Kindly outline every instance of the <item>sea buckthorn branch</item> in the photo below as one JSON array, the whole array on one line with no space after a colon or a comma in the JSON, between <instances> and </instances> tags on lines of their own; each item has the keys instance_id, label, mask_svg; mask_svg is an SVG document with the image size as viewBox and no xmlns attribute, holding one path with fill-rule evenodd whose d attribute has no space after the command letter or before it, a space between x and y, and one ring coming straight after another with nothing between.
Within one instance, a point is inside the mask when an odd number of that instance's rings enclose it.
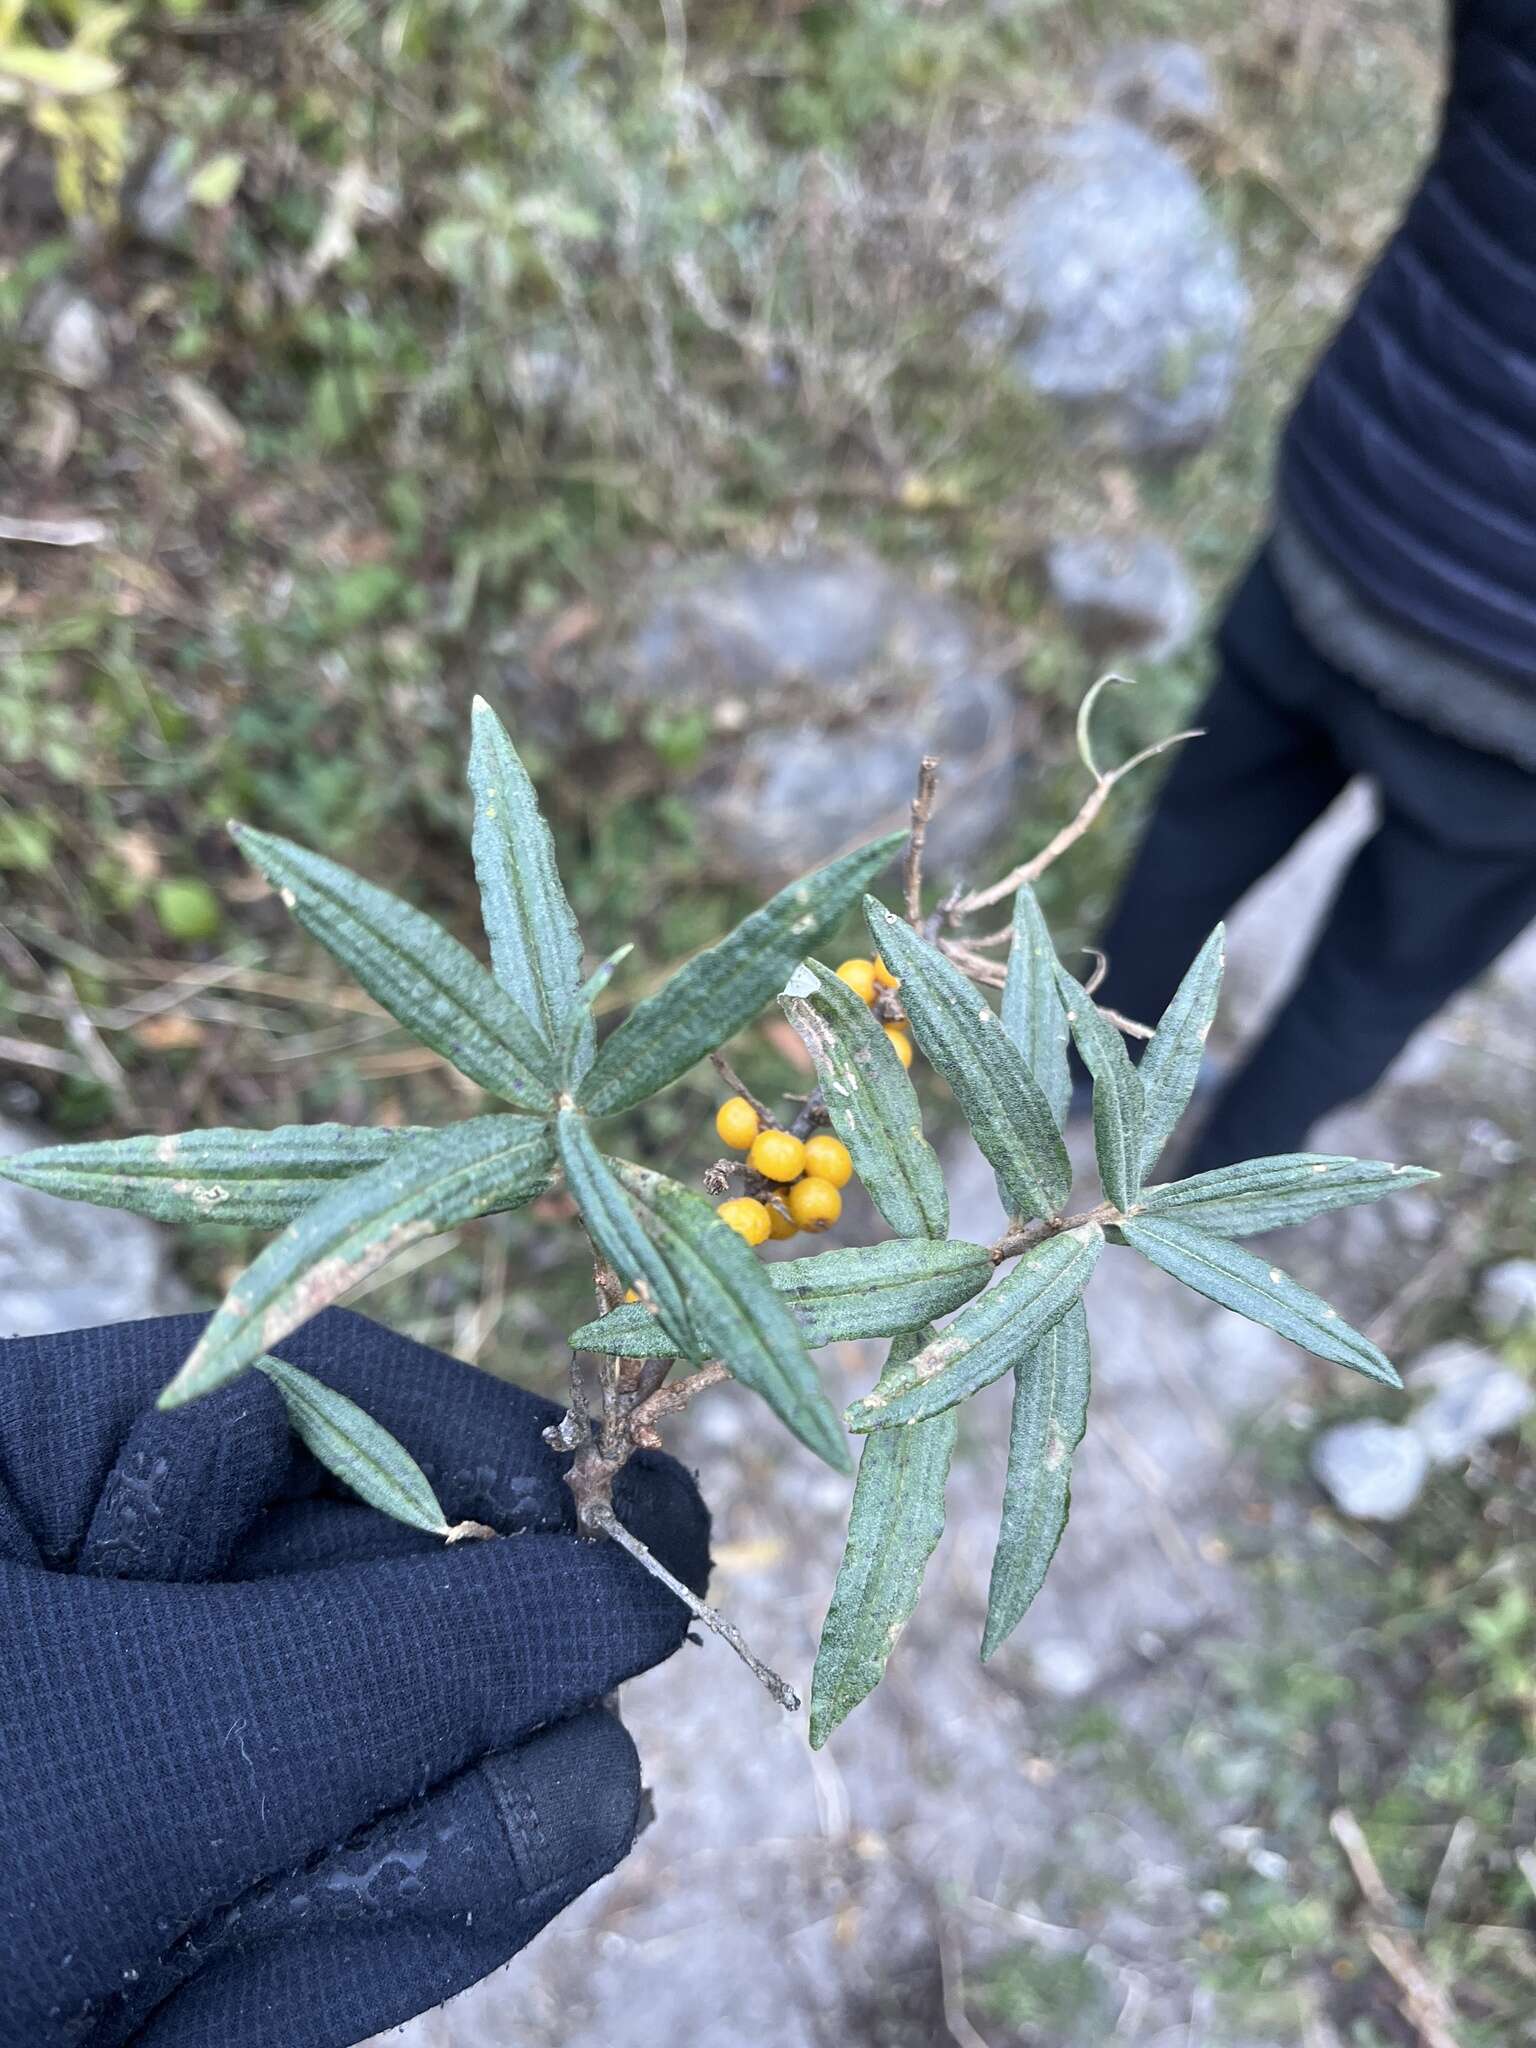
<instances>
[{"instance_id":1,"label":"sea buckthorn branch","mask_svg":"<svg viewBox=\"0 0 1536 2048\"><path fill-rule=\"evenodd\" d=\"M851 1469L845 1428L864 1438L844 1563L824 1628L812 1690L811 1741L818 1745L879 1680L934 1546L959 1405L1009 1369L1022 1374L982 1655L994 1654L1032 1602L1066 1519L1068 1462L1087 1409L1090 1339L1080 1296L1107 1239L1196 1291L1383 1385L1400 1386L1389 1359L1327 1304L1239 1241L1428 1178L1421 1168L1304 1154L1258 1160L1168 1183L1148 1181L1192 1096L1221 988L1223 933L1211 933L1153 1033L1092 1001L1104 963L1084 987L1063 969L1030 883L1082 838L1124 776L1191 733L1158 742L1109 771L1095 760L1090 718L1110 676L1087 693L1077 743L1091 786L1074 819L1009 876L923 907L924 862L939 764L923 759L908 832L871 840L791 883L642 997L599 1042L592 1010L620 954L590 975L533 785L494 712L477 702L469 777L476 804L473 849L491 965L414 906L302 846L242 826L240 846L303 924L402 1026L473 1082L493 1106L440 1128L384 1130L331 1123L137 1137L0 1161L0 1178L176 1223L200 1221L215 1190L223 1221L275 1232L211 1319L159 1403L172 1409L267 1364L270 1346L423 1237L530 1205L561 1182L589 1239L598 1316L574 1334L567 1412L547 1440L565 1454L579 1528L624 1547L742 1656L778 1701L796 1704L792 1691L615 1518L612 1481L637 1448L657 1448L665 1418L732 1378L833 1469ZM708 1054L730 1093L715 1115L723 1156L703 1176L718 1208L662 1173L609 1152L593 1129L677 1082ZM303 1393L306 1443L372 1506L450 1537L425 1474L376 1421L317 1382ZM991 1247L950 1237L944 1176L904 1070L914 1063L912 1027L997 1176L1010 1223ZM719 1051L777 997L810 1052L820 1084L779 1115L751 1094ZM876 1242L764 1267L751 1248L831 1226L856 1171L892 1232ZM1070 1215L1068 1033L1093 1079L1094 1146L1105 1200ZM858 1339L890 1340L880 1382L840 1420L811 1357L817 1346ZM827 948L861 900L874 953L826 967ZM1017 890L1010 927L974 936L966 920ZM902 914L867 893L902 850ZM1001 1014L971 990L1002 985ZM1124 1034L1152 1039L1133 1067Z\"/></svg>"}]
</instances>

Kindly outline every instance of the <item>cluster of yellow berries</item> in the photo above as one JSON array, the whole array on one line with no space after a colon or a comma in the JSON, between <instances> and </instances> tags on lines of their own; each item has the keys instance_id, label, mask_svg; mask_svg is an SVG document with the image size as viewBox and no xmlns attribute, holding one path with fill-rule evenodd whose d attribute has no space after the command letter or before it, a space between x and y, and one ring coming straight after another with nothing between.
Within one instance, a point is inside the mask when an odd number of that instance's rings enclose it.
<instances>
[{"instance_id":1,"label":"cluster of yellow berries","mask_svg":"<svg viewBox=\"0 0 1536 2048\"><path fill-rule=\"evenodd\" d=\"M852 1178L853 1164L848 1150L837 1137L821 1132L803 1140L788 1131L763 1125L756 1109L744 1096L733 1096L721 1105L716 1117L716 1133L728 1148L746 1153L748 1166L764 1180L779 1186L765 1201L747 1195L723 1202L716 1214L751 1245L793 1237L797 1231L819 1232L837 1221L843 1204L840 1190Z\"/></svg>"},{"instance_id":2,"label":"cluster of yellow berries","mask_svg":"<svg viewBox=\"0 0 1536 2048\"><path fill-rule=\"evenodd\" d=\"M873 959L855 958L843 961L836 971L838 976L868 1004L876 1004L882 990L894 992L900 986L899 979L891 973L878 956ZM915 1050L905 1024L886 1021L882 1026L904 1068L911 1068Z\"/></svg>"}]
</instances>

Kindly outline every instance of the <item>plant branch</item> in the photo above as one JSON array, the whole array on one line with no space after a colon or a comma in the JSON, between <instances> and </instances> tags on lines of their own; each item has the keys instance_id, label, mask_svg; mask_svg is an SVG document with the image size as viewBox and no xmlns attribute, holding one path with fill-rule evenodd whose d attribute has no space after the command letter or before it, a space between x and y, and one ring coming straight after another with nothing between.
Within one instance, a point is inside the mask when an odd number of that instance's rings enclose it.
<instances>
[{"instance_id":1,"label":"plant branch","mask_svg":"<svg viewBox=\"0 0 1536 2048\"><path fill-rule=\"evenodd\" d=\"M911 804L911 827L904 859L903 876L906 919L915 928L920 928L922 920L922 868L927 829L931 817L937 782L938 759L924 755L920 763L917 789Z\"/></svg>"},{"instance_id":2,"label":"plant branch","mask_svg":"<svg viewBox=\"0 0 1536 2048\"><path fill-rule=\"evenodd\" d=\"M994 1266L1030 1251L1048 1239L1088 1224L1112 1224L1122 1220L1120 1211L1111 1203L1106 1201L1087 1211L1071 1216L1032 1221L1009 1230L989 1247L989 1256Z\"/></svg>"},{"instance_id":3,"label":"plant branch","mask_svg":"<svg viewBox=\"0 0 1536 2048\"><path fill-rule=\"evenodd\" d=\"M586 1515L587 1524L615 1542L680 1599L695 1617L731 1647L774 1699L789 1712L800 1711L801 1699L791 1686L753 1653L737 1628L667 1569L653 1553L620 1522L607 1503L594 1503Z\"/></svg>"},{"instance_id":4,"label":"plant branch","mask_svg":"<svg viewBox=\"0 0 1536 2048\"><path fill-rule=\"evenodd\" d=\"M758 1116L761 1123L772 1128L783 1128L779 1121L766 1106L746 1085L720 1051L710 1052L709 1058L716 1071L733 1093L739 1095L749 1103Z\"/></svg>"},{"instance_id":5,"label":"plant branch","mask_svg":"<svg viewBox=\"0 0 1536 2048\"><path fill-rule=\"evenodd\" d=\"M649 1392L630 1412L628 1419L630 1430L635 1433L653 1430L656 1421L683 1408L700 1392L731 1378L728 1368L718 1361L712 1361L701 1366L683 1379Z\"/></svg>"},{"instance_id":6,"label":"plant branch","mask_svg":"<svg viewBox=\"0 0 1536 2048\"><path fill-rule=\"evenodd\" d=\"M967 893L955 902L950 912L951 920L963 918L1012 896L1023 883L1032 883L1089 831L1117 784L1135 769L1178 744L1203 735L1203 729L1190 729L1173 734L1148 746L1111 771L1098 771L1089 757L1090 770L1095 776L1094 784L1074 818L1055 835L1040 852L990 886Z\"/></svg>"}]
</instances>

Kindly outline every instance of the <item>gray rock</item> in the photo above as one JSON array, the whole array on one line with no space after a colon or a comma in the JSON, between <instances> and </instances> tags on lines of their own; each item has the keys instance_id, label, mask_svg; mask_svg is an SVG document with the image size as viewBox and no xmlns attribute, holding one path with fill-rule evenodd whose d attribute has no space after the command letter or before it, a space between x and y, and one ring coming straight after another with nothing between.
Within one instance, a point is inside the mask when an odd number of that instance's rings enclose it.
<instances>
[{"instance_id":1,"label":"gray rock","mask_svg":"<svg viewBox=\"0 0 1536 2048\"><path fill-rule=\"evenodd\" d=\"M42 346L45 362L55 377L75 390L97 389L111 373L111 348L106 316L92 300L80 293L68 293L51 314Z\"/></svg>"},{"instance_id":2,"label":"gray rock","mask_svg":"<svg viewBox=\"0 0 1536 2048\"><path fill-rule=\"evenodd\" d=\"M1082 1642L1068 1638L1049 1637L1035 1640L1029 1647L1030 1673L1041 1689L1058 1698L1073 1699L1085 1696L1098 1684L1102 1675L1092 1651Z\"/></svg>"},{"instance_id":3,"label":"gray rock","mask_svg":"<svg viewBox=\"0 0 1536 2048\"><path fill-rule=\"evenodd\" d=\"M997 291L1019 337L1012 364L1030 389L1065 406L1109 446L1129 454L1174 456L1197 448L1209 438L1230 407L1250 304L1232 245L1213 220L1193 175L1165 148L1122 119L1096 115L1048 143L1046 172L1007 210L998 238Z\"/></svg>"},{"instance_id":4,"label":"gray rock","mask_svg":"<svg viewBox=\"0 0 1536 2048\"><path fill-rule=\"evenodd\" d=\"M1408 1424L1432 1463L1446 1467L1459 1464L1496 1437L1517 1427L1536 1405L1536 1396L1523 1378L1492 1355L1470 1344L1452 1342L1436 1347L1421 1358L1409 1374L1409 1387L1416 1392L1427 1386L1432 1390L1414 1411Z\"/></svg>"},{"instance_id":5,"label":"gray rock","mask_svg":"<svg viewBox=\"0 0 1536 2048\"><path fill-rule=\"evenodd\" d=\"M1502 1336L1536 1324L1536 1259L1515 1258L1505 1261L1485 1271L1478 1286L1476 1307L1481 1324L1492 1334Z\"/></svg>"},{"instance_id":6,"label":"gray rock","mask_svg":"<svg viewBox=\"0 0 1536 2048\"><path fill-rule=\"evenodd\" d=\"M153 1224L129 1215L64 1201L0 1181L0 1337L29 1336L141 1318L186 1307L186 1297L168 1267L166 1238ZM18 1126L0 1121L0 1156L27 1150L44 1140Z\"/></svg>"},{"instance_id":7,"label":"gray rock","mask_svg":"<svg viewBox=\"0 0 1536 2048\"><path fill-rule=\"evenodd\" d=\"M1192 635L1199 613L1199 599L1178 552L1167 543L1148 536L1087 536L1053 541L1046 552L1045 569L1049 593L1085 646L1097 655L1123 651L1159 660L1179 650Z\"/></svg>"},{"instance_id":8,"label":"gray rock","mask_svg":"<svg viewBox=\"0 0 1536 2048\"><path fill-rule=\"evenodd\" d=\"M1206 129L1215 124L1221 109L1220 91L1205 54L1190 44L1165 39L1140 39L1120 44L1108 52L1092 76L1091 91L1094 102L1104 110L1150 130Z\"/></svg>"},{"instance_id":9,"label":"gray rock","mask_svg":"<svg viewBox=\"0 0 1536 2048\"><path fill-rule=\"evenodd\" d=\"M660 578L638 595L635 624L606 658L603 673L612 694L636 714L704 712L711 728L705 760L692 794L707 833L729 860L781 879L825 859L858 839L905 822L921 753L942 757L942 796L928 844L937 873L972 858L1000 826L1009 812L1016 776L1015 703L1001 666L972 614L866 553L818 551L797 559L718 558Z\"/></svg>"},{"instance_id":10,"label":"gray rock","mask_svg":"<svg viewBox=\"0 0 1536 2048\"><path fill-rule=\"evenodd\" d=\"M1406 1515L1417 1501L1429 1472L1429 1458L1423 1443L1414 1431L1374 1419L1336 1425L1322 1432L1312 1446L1310 1463L1316 1478L1341 1511L1357 1519L1395 1521Z\"/></svg>"},{"instance_id":11,"label":"gray rock","mask_svg":"<svg viewBox=\"0 0 1536 2048\"><path fill-rule=\"evenodd\" d=\"M191 203L189 181L195 151L188 140L182 136L167 140L150 163L138 187L129 201L128 214L132 227L141 239L162 247L179 249L185 240Z\"/></svg>"}]
</instances>

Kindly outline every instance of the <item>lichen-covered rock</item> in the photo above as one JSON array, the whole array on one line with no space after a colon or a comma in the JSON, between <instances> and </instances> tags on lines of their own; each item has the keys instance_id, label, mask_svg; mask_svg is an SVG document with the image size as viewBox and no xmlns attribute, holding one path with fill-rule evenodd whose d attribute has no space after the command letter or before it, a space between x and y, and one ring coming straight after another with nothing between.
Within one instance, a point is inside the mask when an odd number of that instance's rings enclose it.
<instances>
[{"instance_id":1,"label":"lichen-covered rock","mask_svg":"<svg viewBox=\"0 0 1536 2048\"><path fill-rule=\"evenodd\" d=\"M1232 244L1214 221L1196 179L1169 150L1124 120L1102 114L1085 120L1046 143L1044 173L1007 209L997 244L997 294L1017 336L1012 360L1017 374L1034 392L1065 407L1107 445L1130 454L1173 456L1195 449L1209 438L1230 408L1250 304Z\"/></svg>"},{"instance_id":2,"label":"lichen-covered rock","mask_svg":"<svg viewBox=\"0 0 1536 2048\"><path fill-rule=\"evenodd\" d=\"M1150 536L1090 536L1053 540L1045 553L1045 576L1050 595L1086 649L1096 654L1127 653L1158 660L1171 656L1189 641L1199 616L1199 599L1179 553L1167 543Z\"/></svg>"},{"instance_id":3,"label":"lichen-covered rock","mask_svg":"<svg viewBox=\"0 0 1536 2048\"><path fill-rule=\"evenodd\" d=\"M921 754L942 756L942 798L929 844L938 871L972 859L1004 822L1016 783L1018 707L999 660L974 614L867 553L819 551L796 558L719 557L661 577L639 593L631 627L603 656L603 687L633 715L702 713L710 729L703 766L691 793L704 831L730 861L777 880L821 861L854 841L905 822Z\"/></svg>"}]
</instances>

